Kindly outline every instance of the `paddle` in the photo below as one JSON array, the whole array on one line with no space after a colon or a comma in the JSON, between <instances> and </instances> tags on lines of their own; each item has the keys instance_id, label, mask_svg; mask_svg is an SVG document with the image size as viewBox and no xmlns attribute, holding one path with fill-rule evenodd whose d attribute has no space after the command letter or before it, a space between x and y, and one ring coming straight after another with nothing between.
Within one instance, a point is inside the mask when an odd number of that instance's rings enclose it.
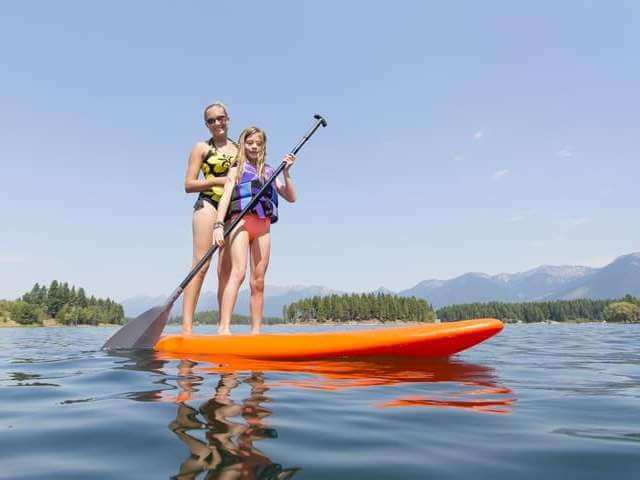
<instances>
[{"instance_id":1,"label":"paddle","mask_svg":"<svg viewBox=\"0 0 640 480\"><path fill-rule=\"evenodd\" d=\"M111 337L107 341L102 348L107 350L140 348L141 349L151 349L159 339L165 326L174 303L180 296L185 288L196 274L202 268L218 249L218 245L214 243L170 296L163 305L154 307L132 320L122 327ZM225 226L224 233L225 238L232 231L244 216L248 212L255 207L261 197L280 173L284 170L287 163L283 161L248 204L232 222ZM316 121L313 127L303 137L290 153L295 155L304 145L320 126L327 127L327 121L317 113L314 117Z\"/></svg>"}]
</instances>

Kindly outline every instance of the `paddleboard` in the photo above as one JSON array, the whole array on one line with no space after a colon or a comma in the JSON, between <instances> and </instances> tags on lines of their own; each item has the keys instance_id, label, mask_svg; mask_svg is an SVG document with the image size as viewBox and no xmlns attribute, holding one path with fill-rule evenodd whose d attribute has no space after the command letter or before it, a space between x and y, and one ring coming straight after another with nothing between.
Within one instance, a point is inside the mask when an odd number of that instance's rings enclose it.
<instances>
[{"instance_id":1,"label":"paddleboard","mask_svg":"<svg viewBox=\"0 0 640 480\"><path fill-rule=\"evenodd\" d=\"M393 328L383 328L362 330L304 333L280 333L253 335L233 335L229 336L209 335L168 335L160 338L154 347L155 351L177 354L196 354L215 355L267 360L303 360L348 357L390 356L416 358L440 358L449 356L469 348L493 336L502 330L503 326L502 322L496 319L477 319L462 321Z\"/></svg>"}]
</instances>

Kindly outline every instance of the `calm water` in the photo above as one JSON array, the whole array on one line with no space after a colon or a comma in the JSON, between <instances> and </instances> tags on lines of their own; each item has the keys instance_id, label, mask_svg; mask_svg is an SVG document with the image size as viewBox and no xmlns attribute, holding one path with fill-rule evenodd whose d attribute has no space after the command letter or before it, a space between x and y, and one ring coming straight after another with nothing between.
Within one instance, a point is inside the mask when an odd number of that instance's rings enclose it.
<instances>
[{"instance_id":1,"label":"calm water","mask_svg":"<svg viewBox=\"0 0 640 480\"><path fill-rule=\"evenodd\" d=\"M446 362L343 362L222 364L204 359L160 358L151 354L111 355L98 350L113 329L101 328L0 329L0 479L149 478L371 479L524 478L640 478L640 325L510 325L499 336Z\"/></svg>"}]
</instances>

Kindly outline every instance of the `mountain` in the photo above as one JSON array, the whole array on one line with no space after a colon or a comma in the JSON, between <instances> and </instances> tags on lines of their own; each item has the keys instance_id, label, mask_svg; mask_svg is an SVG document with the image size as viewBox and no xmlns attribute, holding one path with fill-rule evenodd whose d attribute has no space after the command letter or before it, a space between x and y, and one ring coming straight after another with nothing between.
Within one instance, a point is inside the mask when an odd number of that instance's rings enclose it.
<instances>
[{"instance_id":1,"label":"mountain","mask_svg":"<svg viewBox=\"0 0 640 480\"><path fill-rule=\"evenodd\" d=\"M157 305L161 304L166 300L167 296L136 295L136 296L124 299L119 302L123 307L126 317L135 317L147 310Z\"/></svg>"},{"instance_id":2,"label":"mountain","mask_svg":"<svg viewBox=\"0 0 640 480\"><path fill-rule=\"evenodd\" d=\"M581 266L554 266L544 265L524 272L489 275L482 273L466 273L449 280L428 279L396 294L403 296L414 296L424 299L436 308L452 304L495 301L518 302L588 298L599 299L620 298L627 294L640 296L640 252L618 257L611 263L601 268L593 268ZM304 298L347 293L320 286L266 286L265 293L265 316L281 316L283 306ZM137 296L121 301L127 316L136 316L151 307L162 303L166 297ZM215 292L202 292L197 310L217 310L217 303ZM236 313L248 315L250 292L246 289L239 293ZM394 294L391 290L382 286L371 293ZM173 314L180 314L181 308L181 298L174 307Z\"/></svg>"},{"instance_id":3,"label":"mountain","mask_svg":"<svg viewBox=\"0 0 640 480\"><path fill-rule=\"evenodd\" d=\"M269 316L282 317L282 310L284 306L299 300L315 296L327 296L333 294L341 294L346 293L320 286L271 286L267 285L265 288L265 296L264 315ZM235 311L240 314L249 315L250 311L250 291L246 289L239 292L237 304ZM213 302L206 310L213 309L217 309L217 302Z\"/></svg>"},{"instance_id":4,"label":"mountain","mask_svg":"<svg viewBox=\"0 0 640 480\"><path fill-rule=\"evenodd\" d=\"M389 289L383 286L381 286L378 288L368 293L390 295L395 295L396 293Z\"/></svg>"},{"instance_id":5,"label":"mountain","mask_svg":"<svg viewBox=\"0 0 640 480\"><path fill-rule=\"evenodd\" d=\"M571 287L552 297L559 299L592 298L596 299L619 298L627 294L635 296L640 296L640 252L617 257L613 262L606 266L596 270L592 275L586 276L580 281L575 282Z\"/></svg>"},{"instance_id":6,"label":"mountain","mask_svg":"<svg viewBox=\"0 0 640 480\"><path fill-rule=\"evenodd\" d=\"M264 316L282 317L282 308L286 305L301 299L316 296L321 296L346 293L320 286L305 286L299 285L285 286L266 285L265 290L265 297ZM166 300L166 296L156 297L140 295L120 301L127 317L135 317L152 307L161 304ZM197 311L217 310L218 306L216 292L209 291L202 292L197 307ZM250 314L250 292L247 288L239 292L235 313L246 315ZM182 296L172 308L172 315L180 315L182 310Z\"/></svg>"},{"instance_id":7,"label":"mountain","mask_svg":"<svg viewBox=\"0 0 640 480\"><path fill-rule=\"evenodd\" d=\"M613 298L620 298L627 294L640 296L640 252L619 257L607 266L600 268L593 268L581 266L541 266L528 271L511 274L504 273L492 276L481 273L468 273L450 280L426 280L409 289L398 292L403 296L414 296L425 299L436 308L452 304L495 301L518 302L586 298L600 299Z\"/></svg>"}]
</instances>

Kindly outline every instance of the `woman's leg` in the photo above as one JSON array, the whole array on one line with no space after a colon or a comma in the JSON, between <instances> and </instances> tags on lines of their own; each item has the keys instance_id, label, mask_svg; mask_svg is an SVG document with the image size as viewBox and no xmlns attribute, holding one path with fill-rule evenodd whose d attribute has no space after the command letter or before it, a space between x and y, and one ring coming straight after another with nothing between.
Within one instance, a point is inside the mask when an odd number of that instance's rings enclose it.
<instances>
[{"instance_id":1,"label":"woman's leg","mask_svg":"<svg viewBox=\"0 0 640 480\"><path fill-rule=\"evenodd\" d=\"M192 268L201 259L212 244L213 238L213 225L215 221L216 214L216 210L209 202L202 201L202 207L194 211L192 224L193 234L193 257ZM191 334L193 317L203 282L209 267L210 262L207 262L186 287L184 291L182 334Z\"/></svg>"},{"instance_id":2,"label":"woman's leg","mask_svg":"<svg viewBox=\"0 0 640 480\"><path fill-rule=\"evenodd\" d=\"M243 221L241 221L236 228L232 231L227 240L223 250L229 250L224 254L229 256L230 260L230 267L228 277L221 294L219 309L219 322L218 333L226 335L230 334L230 326L233 310L236 302L239 289L245 277L249 239L248 234L244 228Z\"/></svg>"},{"instance_id":3,"label":"woman's leg","mask_svg":"<svg viewBox=\"0 0 640 480\"><path fill-rule=\"evenodd\" d=\"M270 254L270 234L267 230L267 233L260 235L252 241L250 246L251 256L251 275L250 280L251 298L250 302L251 318L251 334L258 334L262 323L264 303L264 288L266 271L268 267Z\"/></svg>"}]
</instances>

